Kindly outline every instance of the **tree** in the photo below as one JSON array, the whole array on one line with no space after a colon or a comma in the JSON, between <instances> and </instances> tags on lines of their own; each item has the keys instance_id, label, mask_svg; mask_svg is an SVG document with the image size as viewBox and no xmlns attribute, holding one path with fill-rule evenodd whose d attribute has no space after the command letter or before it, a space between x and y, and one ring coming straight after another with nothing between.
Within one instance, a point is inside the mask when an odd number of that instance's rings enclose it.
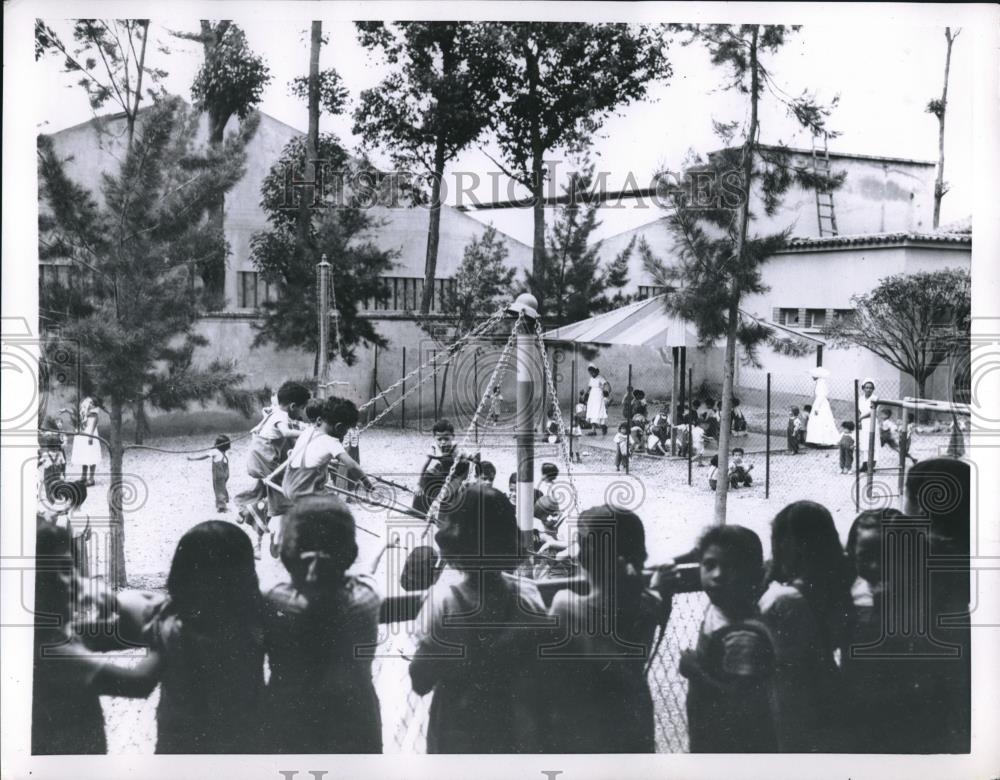
<instances>
[{"instance_id":1,"label":"tree","mask_svg":"<svg viewBox=\"0 0 1000 780\"><path fill-rule=\"evenodd\" d=\"M177 99L163 99L153 104L136 122L134 136L123 151L120 169L104 173L100 197L69 178L50 138L40 135L38 145L39 180L42 205L39 218L40 258L64 258L93 275L94 283L86 296L69 296L56 285L40 289L40 305L59 330L46 343L46 349L76 351L85 383L106 402L111 421L109 441L111 468L109 493L111 581L118 588L126 582L124 547L123 414L127 406L143 401L165 410L183 409L192 401L204 402L219 395L234 400L240 396L233 389L242 379L231 364L217 361L201 369L193 361L194 349L207 343L194 329L204 309L200 291L193 282L193 269L198 262L227 252L225 238L217 227L199 218L209 202L231 188L244 172L246 142L256 127L248 122L219 149L196 147L197 121Z\"/></svg>"},{"instance_id":2,"label":"tree","mask_svg":"<svg viewBox=\"0 0 1000 780\"><path fill-rule=\"evenodd\" d=\"M942 199L949 189L944 179L944 170L945 154L944 150L945 124L950 63L953 44L960 33L961 28L952 33L950 27L945 27L946 51L943 86L941 98L930 100L925 111L936 116L939 124L939 135L938 139L939 151L939 157L937 175L935 184L934 199L933 228L938 228L940 220L940 212Z\"/></svg>"},{"instance_id":3,"label":"tree","mask_svg":"<svg viewBox=\"0 0 1000 780\"><path fill-rule=\"evenodd\" d=\"M389 295L382 278L393 266L394 253L378 249L373 240L380 223L365 206L372 195L365 187L349 188L350 182L377 181L377 176L364 161L353 161L333 134L320 134L317 155L331 171L344 172L347 184L336 193L334 203L315 202L306 188L293 187L293 172L304 170L307 157L306 140L301 137L290 140L262 184L262 205L271 227L251 238L251 259L265 281L276 286L275 298L262 303L263 319L256 326L255 347L269 342L283 348L301 349L315 353L316 374L320 359L331 360L338 356L350 365L356 358L355 348L359 343L384 345L388 343L377 333L370 320L358 316L358 303L367 300L385 302ZM333 302L339 321L339 344L331 343L327 356L319 355L316 265L325 253L331 265L331 278L336 295ZM307 243L300 240L301 200L308 200Z\"/></svg>"},{"instance_id":4,"label":"tree","mask_svg":"<svg viewBox=\"0 0 1000 780\"><path fill-rule=\"evenodd\" d=\"M868 294L852 296L855 311L853 316L836 320L825 327L825 335L837 344L863 347L914 379L917 397L925 397L926 381L941 364L967 349L971 330L971 276L966 270L945 269L938 271L895 275L882 279L877 287Z\"/></svg>"},{"instance_id":5,"label":"tree","mask_svg":"<svg viewBox=\"0 0 1000 780\"><path fill-rule=\"evenodd\" d=\"M749 235L752 199L757 197L766 215L775 214L785 192L795 183L808 188L834 189L843 182L844 174L828 176L814 172L805 163L797 163L786 147L760 145L759 105L765 88L780 99L795 122L815 135L825 132L831 108L819 104L807 92L796 98L788 98L760 57L779 50L792 29L782 26L736 25L679 25L674 29L691 34L687 42L700 41L707 49L714 64L728 69L731 79L722 86L748 96L748 120L743 130L743 143L710 156L708 161L689 170L667 219L679 253L677 265L668 267L645 250L645 265L660 285L677 289L664 299L667 310L695 324L704 345L725 337L725 348L718 467L722 474L727 474L734 374L738 343L753 360L756 346L774 335L759 321L741 317L739 305L744 296L766 291L759 267L788 241L789 230L765 236ZM720 480L715 503L715 522L725 523L729 482ZM726 143L732 144L741 123L716 123L716 131Z\"/></svg>"},{"instance_id":6,"label":"tree","mask_svg":"<svg viewBox=\"0 0 1000 780\"><path fill-rule=\"evenodd\" d=\"M381 145L390 150L395 165L402 170L416 164L430 176L429 220L424 273L424 285L420 307L421 314L429 314L433 299L440 232L442 180L447 163L479 138L488 124L490 113L498 98L495 68L491 65L497 56L496 37L486 34L484 25L461 22L403 22L390 26L380 22L358 22L360 44L370 51L380 51L385 62L395 68L377 87L363 91L355 116L354 132L363 136L367 142Z\"/></svg>"},{"instance_id":7,"label":"tree","mask_svg":"<svg viewBox=\"0 0 1000 780\"><path fill-rule=\"evenodd\" d=\"M520 22L488 25L496 31L504 57L496 59L501 97L491 122L504 162L494 161L506 175L529 190L534 222L532 278L539 291L546 290L545 224L544 201L546 154L555 148L579 149L601 126L604 120L617 108L644 97L654 82L671 76L661 28L621 24L557 23ZM551 303L540 297L540 306L544 309Z\"/></svg>"},{"instance_id":8,"label":"tree","mask_svg":"<svg viewBox=\"0 0 1000 780\"><path fill-rule=\"evenodd\" d=\"M607 267L602 268L600 258L601 241L591 243L590 236L601 223L597 221L598 201L586 198L593 185L594 165L589 164L580 172L573 172L563 189L567 202L559 208L547 242L547 272L542 299L549 302L548 316L556 322L576 322L629 301L621 292L628 283L628 260L635 246L635 237ZM529 288L539 289L529 272L528 277ZM618 290L614 298L608 298L608 290Z\"/></svg>"},{"instance_id":9,"label":"tree","mask_svg":"<svg viewBox=\"0 0 1000 780\"><path fill-rule=\"evenodd\" d=\"M464 248L462 261L454 277L454 284L444 296L442 309L446 320L420 320L421 327L446 350L472 331L485 318L495 313L501 304L513 299L516 270L507 265L508 248L494 226L490 224L479 238L475 238ZM435 417L442 416L449 372L451 365L450 359L442 370L442 382Z\"/></svg>"}]
</instances>

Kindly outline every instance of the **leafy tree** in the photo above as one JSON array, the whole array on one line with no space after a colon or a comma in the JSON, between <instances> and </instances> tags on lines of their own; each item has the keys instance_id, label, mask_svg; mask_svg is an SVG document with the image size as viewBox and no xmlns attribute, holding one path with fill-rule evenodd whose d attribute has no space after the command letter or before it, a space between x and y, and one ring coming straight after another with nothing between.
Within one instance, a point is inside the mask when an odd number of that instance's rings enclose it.
<instances>
[{"instance_id":1,"label":"leafy tree","mask_svg":"<svg viewBox=\"0 0 1000 780\"><path fill-rule=\"evenodd\" d=\"M944 169L945 155L944 151L945 123L950 65L953 43L960 33L961 28L952 33L951 27L945 27L946 53L942 94L940 99L931 99L926 108L926 112L936 116L939 124L939 157L937 175L935 184L934 201L933 225L935 229L939 226L941 203L949 188L944 179Z\"/></svg>"},{"instance_id":2,"label":"leafy tree","mask_svg":"<svg viewBox=\"0 0 1000 780\"><path fill-rule=\"evenodd\" d=\"M797 162L785 147L760 145L759 105L765 90L782 101L789 115L802 127L814 134L824 133L832 107L820 105L807 92L794 99L778 85L761 57L779 50L794 27L752 25L676 25L675 30L691 35L685 45L698 41L709 51L713 64L727 69L730 78L722 87L748 96L748 121L743 125L742 143L723 150L688 171L666 220L676 243L677 263L669 267L645 251L645 265L660 285L676 289L664 299L667 310L695 324L703 344L725 337L721 420L730 420L737 347L739 343L753 360L755 347L774 335L759 321L741 316L740 303L745 296L765 291L760 266L786 243L790 230L763 236L748 233L755 200L769 217L776 213L783 195L794 183L809 188L835 189L843 182L844 174L827 176ZM730 426L724 422L720 429L718 460L720 473L728 472ZM728 483L722 479L716 492L715 522L725 523ZM726 143L733 144L742 123L716 123L716 131Z\"/></svg>"},{"instance_id":3,"label":"leafy tree","mask_svg":"<svg viewBox=\"0 0 1000 780\"><path fill-rule=\"evenodd\" d=\"M389 295L382 278L393 266L394 253L379 249L373 240L380 223L366 207L371 192L358 186L353 192L346 185L331 196L334 202L313 202L312 195L293 185L293 171L303 171L307 157L305 137L290 140L262 184L262 205L271 227L251 239L251 259L266 281L276 286L276 298L262 303L263 319L257 326L254 346L271 343L283 348L296 348L314 352L317 372L320 361L317 322L316 266L324 253L328 258L335 297L333 302L339 323L339 344L331 342L326 361L339 357L351 365L356 357L355 347L360 343L386 345L386 341L377 333L370 320L358 315L358 303L365 300L387 301ZM333 134L319 135L318 156L331 171L345 172L347 183L360 181L367 175L374 181L376 176L363 161L353 161ZM303 245L298 234L302 200L308 201L307 243Z\"/></svg>"},{"instance_id":4,"label":"leafy tree","mask_svg":"<svg viewBox=\"0 0 1000 780\"><path fill-rule=\"evenodd\" d=\"M110 416L110 458L111 580L117 588L125 584L124 538L123 421L125 407L142 401L164 410L184 409L191 401L205 402L218 395L235 403L248 400L232 389L243 380L231 364L217 361L202 369L193 362L194 349L207 343L194 329L204 309L201 292L193 283L193 268L205 259L227 253L225 238L216 226L198 218L208 204L232 187L245 171L245 143L256 127L251 121L218 149L196 147L197 118L188 114L179 99L164 99L153 104L137 121L134 136L123 151L120 169L106 172L98 194L70 180L50 138L41 135L37 144L41 203L39 222L41 259L66 259L92 274L95 282L85 295L69 295L57 285L41 287L40 306L58 329L49 339L45 348L76 352L85 385L103 399Z\"/></svg>"},{"instance_id":5,"label":"leafy tree","mask_svg":"<svg viewBox=\"0 0 1000 780\"><path fill-rule=\"evenodd\" d=\"M608 266L602 268L600 260L601 241L591 243L590 235L601 224L597 221L598 201L586 198L593 185L594 166L589 163L582 172L573 172L563 190L567 202L559 208L548 238L547 249L547 272L542 300L549 301L548 316L557 322L578 321L629 302L622 290L628 283L628 261L636 242L635 237ZM529 272L528 281L530 287L537 289L538 285ZM609 290L617 291L612 299L607 296Z\"/></svg>"},{"instance_id":6,"label":"leafy tree","mask_svg":"<svg viewBox=\"0 0 1000 780\"><path fill-rule=\"evenodd\" d=\"M546 177L545 155L556 148L579 149L600 128L604 120L617 108L643 98L654 81L670 77L671 69L665 55L663 31L658 27L616 24L518 22L488 25L498 37L502 55L496 62L502 97L490 120L504 161L493 160L508 177L529 189L534 221L532 279L540 292L546 289L544 186ZM552 302L539 298L543 310Z\"/></svg>"},{"instance_id":7,"label":"leafy tree","mask_svg":"<svg viewBox=\"0 0 1000 780\"><path fill-rule=\"evenodd\" d=\"M382 59L394 69L377 87L363 91L355 116L354 132L363 136L366 142L381 145L391 151L394 164L401 169L418 166L430 176L430 203L423 292L420 307L421 314L428 315L433 299L440 233L442 181L447 163L479 138L488 124L490 113L498 98L493 60L498 56L496 37L486 34L483 25L461 22L402 22L392 25L376 22L358 22L360 43L368 50L381 52Z\"/></svg>"},{"instance_id":8,"label":"leafy tree","mask_svg":"<svg viewBox=\"0 0 1000 780\"><path fill-rule=\"evenodd\" d=\"M882 279L877 287L869 293L852 296L855 311L853 316L836 320L825 327L825 333L835 344L864 347L913 379L918 397L925 397L926 381L940 365L967 350L971 329L971 277L967 271L959 269L945 269L939 271L898 274Z\"/></svg>"}]
</instances>

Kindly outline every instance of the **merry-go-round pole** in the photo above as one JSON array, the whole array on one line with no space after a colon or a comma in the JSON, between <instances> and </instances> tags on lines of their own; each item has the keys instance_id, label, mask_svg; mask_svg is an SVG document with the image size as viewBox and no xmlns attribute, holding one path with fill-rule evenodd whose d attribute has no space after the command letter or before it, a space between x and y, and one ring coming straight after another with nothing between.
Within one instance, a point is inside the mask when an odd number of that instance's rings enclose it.
<instances>
[{"instance_id":1,"label":"merry-go-round pole","mask_svg":"<svg viewBox=\"0 0 1000 780\"><path fill-rule=\"evenodd\" d=\"M515 424L516 452L517 456L516 511L518 525L525 549L530 549L529 545L534 523L534 447L535 425L533 409L534 405L534 373L539 360L538 349L534 334L535 324L538 318L538 301L532 294L520 294L508 311L515 316L522 317L516 338L516 378L517 382Z\"/></svg>"}]
</instances>

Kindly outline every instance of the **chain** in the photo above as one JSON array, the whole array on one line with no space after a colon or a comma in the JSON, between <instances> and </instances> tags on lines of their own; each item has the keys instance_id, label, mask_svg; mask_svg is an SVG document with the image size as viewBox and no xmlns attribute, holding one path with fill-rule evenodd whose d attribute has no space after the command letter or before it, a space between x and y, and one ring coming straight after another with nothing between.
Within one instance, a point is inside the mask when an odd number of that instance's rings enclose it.
<instances>
[{"instance_id":1,"label":"chain","mask_svg":"<svg viewBox=\"0 0 1000 780\"><path fill-rule=\"evenodd\" d=\"M535 332L543 362L544 374L548 395L552 400L557 424L559 444L564 466L571 490L573 516L579 515L579 509L576 490L573 484L569 451L567 430L561 412L561 408L554 385L552 370L548 358L543 336L543 332L540 319L535 319Z\"/></svg>"},{"instance_id":2,"label":"chain","mask_svg":"<svg viewBox=\"0 0 1000 780\"><path fill-rule=\"evenodd\" d=\"M507 356L513 349L518 332L524 319L524 313L520 312L501 355L491 375L487 391L481 399L460 443L456 448L460 453L472 436L475 426L491 392L501 371L501 366L505 367L507 363ZM436 523L441 505L459 462L459 458L455 457L442 487L438 492L427 512L428 524L424 536L429 530L431 525ZM470 477L474 473L470 467Z\"/></svg>"},{"instance_id":3,"label":"chain","mask_svg":"<svg viewBox=\"0 0 1000 780\"><path fill-rule=\"evenodd\" d=\"M450 361L456 352L458 346L471 339L478 336L504 318L506 314L507 304L505 304L481 324L455 341L444 351ZM439 356L436 352L431 359L420 365L412 371L358 407L360 413L401 386L407 381L419 373L430 364L436 364Z\"/></svg>"}]
</instances>

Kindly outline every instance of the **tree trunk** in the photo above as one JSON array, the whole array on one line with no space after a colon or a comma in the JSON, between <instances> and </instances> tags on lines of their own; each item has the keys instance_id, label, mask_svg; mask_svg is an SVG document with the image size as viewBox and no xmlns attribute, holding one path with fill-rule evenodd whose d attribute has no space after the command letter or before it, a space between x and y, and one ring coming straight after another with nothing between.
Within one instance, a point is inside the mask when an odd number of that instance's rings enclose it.
<instances>
[{"instance_id":1,"label":"tree trunk","mask_svg":"<svg viewBox=\"0 0 1000 780\"><path fill-rule=\"evenodd\" d=\"M125 536L123 500L126 489L122 478L124 449L122 432L124 403L119 399L112 398L109 411L111 423L109 439L110 469L110 485L108 491L109 524L107 545L109 570L107 574L107 581L116 590L127 586L127 578L124 549Z\"/></svg>"},{"instance_id":2,"label":"tree trunk","mask_svg":"<svg viewBox=\"0 0 1000 780\"><path fill-rule=\"evenodd\" d=\"M304 178L304 184L300 191L298 221L299 251L306 252L310 244L311 210L314 200L318 194L314 186L316 177L315 164L318 153L319 115L319 61L322 42L322 21L312 21L308 90L308 129L306 139L306 154Z\"/></svg>"},{"instance_id":3,"label":"tree trunk","mask_svg":"<svg viewBox=\"0 0 1000 780\"><path fill-rule=\"evenodd\" d=\"M533 217L533 245L532 274L535 285L535 292L541 309L545 309L546 275L544 189L544 158L545 149L541 137L540 122L535 112L532 116L530 128L531 160L530 183ZM525 58L528 83L529 101L536 103L540 80L537 54L531 50L530 46L525 46Z\"/></svg>"},{"instance_id":4,"label":"tree trunk","mask_svg":"<svg viewBox=\"0 0 1000 780\"><path fill-rule=\"evenodd\" d=\"M726 519L729 483L728 476L728 464L737 337L739 320L740 289L738 281L734 278L731 284L724 366L718 457L718 478L715 501L714 523L724 526ZM742 260L748 232L754 151L756 140L758 117L759 77L757 51L759 28L754 25L750 47L751 99L750 119L743 157L742 203L740 207L740 222L735 251L737 269L742 267Z\"/></svg>"},{"instance_id":5,"label":"tree trunk","mask_svg":"<svg viewBox=\"0 0 1000 780\"><path fill-rule=\"evenodd\" d=\"M435 290L436 267L439 246L441 211L441 182L444 174L445 140L443 133L439 133L436 142L434 164L434 176L432 184L431 203L425 261L424 287L420 307L420 313L424 315L429 314Z\"/></svg>"},{"instance_id":6,"label":"tree trunk","mask_svg":"<svg viewBox=\"0 0 1000 780\"><path fill-rule=\"evenodd\" d=\"M145 411L145 405L143 399L135 400L134 407L134 415L135 425L134 440L135 444L143 444L145 437L149 432L148 420Z\"/></svg>"},{"instance_id":7,"label":"tree trunk","mask_svg":"<svg viewBox=\"0 0 1000 780\"><path fill-rule=\"evenodd\" d=\"M944 174L945 152L944 154L945 123L947 104L947 97L951 54L954 37L951 33L950 27L946 27L945 34L947 43L944 79L939 118L939 159L934 198L933 228L939 228L941 203L945 193Z\"/></svg>"}]
</instances>

